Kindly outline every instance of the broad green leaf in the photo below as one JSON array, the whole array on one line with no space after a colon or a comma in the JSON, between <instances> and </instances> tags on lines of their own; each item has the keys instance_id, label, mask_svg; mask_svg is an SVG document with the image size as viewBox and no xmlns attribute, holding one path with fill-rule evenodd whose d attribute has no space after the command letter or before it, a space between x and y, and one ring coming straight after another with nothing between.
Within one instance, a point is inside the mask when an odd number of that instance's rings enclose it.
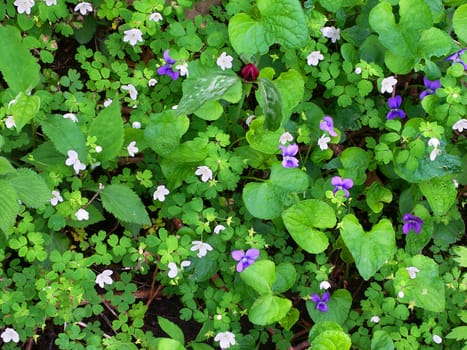
<instances>
[{"instance_id":1,"label":"broad green leaf","mask_svg":"<svg viewBox=\"0 0 467 350\"><path fill-rule=\"evenodd\" d=\"M205 103L193 113L198 117L202 119L211 121L216 120L220 118L223 112L223 110L222 106L218 101L210 100Z\"/></svg>"},{"instance_id":2,"label":"broad green leaf","mask_svg":"<svg viewBox=\"0 0 467 350\"><path fill-rule=\"evenodd\" d=\"M279 149L279 139L281 135L284 131L282 128L274 131L268 130L263 126L265 122L265 117L256 117L252 122L248 131L247 130L246 138L251 147L256 150L268 154L274 154L278 153Z\"/></svg>"},{"instance_id":3,"label":"broad green leaf","mask_svg":"<svg viewBox=\"0 0 467 350\"><path fill-rule=\"evenodd\" d=\"M185 350L185 347L177 340L172 339L168 338L155 338L155 343L154 341L155 349L160 350Z\"/></svg>"},{"instance_id":4,"label":"broad green leaf","mask_svg":"<svg viewBox=\"0 0 467 350\"><path fill-rule=\"evenodd\" d=\"M313 345L313 350L317 349L320 350L349 350L351 346L351 340L350 338L337 323L324 321L315 324L311 330L309 334L310 343L314 344Z\"/></svg>"},{"instance_id":5,"label":"broad green leaf","mask_svg":"<svg viewBox=\"0 0 467 350\"><path fill-rule=\"evenodd\" d=\"M96 144L102 147L102 152L97 154L98 159L102 161L107 161L117 157L121 147L123 146L124 136L123 121L121 115L120 106L118 101L114 101L111 105L101 111L93 120L89 130L89 136L96 136Z\"/></svg>"},{"instance_id":6,"label":"broad green leaf","mask_svg":"<svg viewBox=\"0 0 467 350\"><path fill-rule=\"evenodd\" d=\"M383 203L390 203L392 200L392 192L379 183L375 181L368 189L366 197L366 202L370 208L374 213L378 213L382 211L383 207Z\"/></svg>"},{"instance_id":7,"label":"broad green leaf","mask_svg":"<svg viewBox=\"0 0 467 350\"><path fill-rule=\"evenodd\" d=\"M0 175L5 175L3 174L11 173L15 172L15 168L13 167L8 159L4 157L0 156Z\"/></svg>"},{"instance_id":8,"label":"broad green leaf","mask_svg":"<svg viewBox=\"0 0 467 350\"><path fill-rule=\"evenodd\" d=\"M256 290L260 295L264 295L271 294L271 289L273 284L276 279L275 265L272 261L268 260L259 260L254 263L240 273L240 276L243 281L252 288Z\"/></svg>"},{"instance_id":9,"label":"broad green leaf","mask_svg":"<svg viewBox=\"0 0 467 350\"><path fill-rule=\"evenodd\" d=\"M262 219L273 219L281 215L283 204L281 199L274 187L274 185L268 182L263 183L249 183L244 187L242 197L248 211L255 217Z\"/></svg>"},{"instance_id":10,"label":"broad green leaf","mask_svg":"<svg viewBox=\"0 0 467 350\"><path fill-rule=\"evenodd\" d=\"M150 121L145 130L145 137L151 147L155 152L164 157L170 155L180 143L180 139L188 130L190 122L189 118L183 115L177 116L176 117L173 111L167 111L151 116Z\"/></svg>"},{"instance_id":11,"label":"broad green leaf","mask_svg":"<svg viewBox=\"0 0 467 350\"><path fill-rule=\"evenodd\" d=\"M415 267L420 271L416 273L415 278L410 278L409 274L405 267L400 268L396 273L394 281L394 291L396 295L403 291L403 297L398 297L399 301L406 304L411 304L429 311L438 312L443 312L445 308L445 289L443 280L439 275L438 266L436 262L430 258L422 255L415 255L408 263L407 267Z\"/></svg>"},{"instance_id":12,"label":"broad green leaf","mask_svg":"<svg viewBox=\"0 0 467 350\"><path fill-rule=\"evenodd\" d=\"M289 330L294 326L299 319L300 318L300 314L299 310L293 307L289 309L289 311L285 317L280 320L279 319L279 323L284 329Z\"/></svg>"},{"instance_id":13,"label":"broad green leaf","mask_svg":"<svg viewBox=\"0 0 467 350\"><path fill-rule=\"evenodd\" d=\"M314 324L309 333L308 338L310 342L310 343L317 337L321 334L327 331L342 331L343 333L343 329L338 323L330 321L324 321Z\"/></svg>"},{"instance_id":14,"label":"broad green leaf","mask_svg":"<svg viewBox=\"0 0 467 350\"><path fill-rule=\"evenodd\" d=\"M336 217L333 209L325 202L315 199L310 199L299 202L283 212L282 218L288 231L297 244L306 251L313 254L318 254L324 251L329 246L329 241L325 233L319 230L334 227L336 223Z\"/></svg>"},{"instance_id":15,"label":"broad green leaf","mask_svg":"<svg viewBox=\"0 0 467 350\"><path fill-rule=\"evenodd\" d=\"M272 286L272 290L276 293L283 293L289 289L295 284L297 277L297 273L292 263L285 262L278 265L275 270L276 274L276 278Z\"/></svg>"},{"instance_id":16,"label":"broad green leaf","mask_svg":"<svg viewBox=\"0 0 467 350\"><path fill-rule=\"evenodd\" d=\"M200 343L196 343L190 342L190 344L189 344L192 349L193 350L213 350L215 349L211 346L207 344Z\"/></svg>"},{"instance_id":17,"label":"broad green leaf","mask_svg":"<svg viewBox=\"0 0 467 350\"><path fill-rule=\"evenodd\" d=\"M368 153L361 148L357 147L349 147L344 150L341 155L340 158L343 167L338 170L340 176L344 178L348 178L352 179L355 185L360 185L364 183L366 179L366 170L369 164L370 157Z\"/></svg>"},{"instance_id":18,"label":"broad green leaf","mask_svg":"<svg viewBox=\"0 0 467 350\"><path fill-rule=\"evenodd\" d=\"M100 194L104 208L121 221L142 225L150 225L150 220L143 203L136 193L126 186L119 184L112 184L104 187Z\"/></svg>"},{"instance_id":19,"label":"broad green leaf","mask_svg":"<svg viewBox=\"0 0 467 350\"><path fill-rule=\"evenodd\" d=\"M221 99L227 91L240 81L239 77L235 75L214 73L209 73L208 75L185 80L183 87L183 96L179 103L175 115L179 116L193 113L201 107L208 101L214 100L215 101Z\"/></svg>"},{"instance_id":20,"label":"broad green leaf","mask_svg":"<svg viewBox=\"0 0 467 350\"><path fill-rule=\"evenodd\" d=\"M229 38L235 51L239 54L246 54L252 56L257 53L264 54L267 52L270 45L266 38L264 24L253 19L248 15L244 13L238 13L230 19L228 27Z\"/></svg>"},{"instance_id":21,"label":"broad green leaf","mask_svg":"<svg viewBox=\"0 0 467 350\"><path fill-rule=\"evenodd\" d=\"M453 27L456 34L459 39L465 43L467 43L467 4L464 4L457 8L455 12L454 11L453 22Z\"/></svg>"},{"instance_id":22,"label":"broad green leaf","mask_svg":"<svg viewBox=\"0 0 467 350\"><path fill-rule=\"evenodd\" d=\"M274 163L271 168L271 173L269 181L274 185L279 187L286 191L291 192L304 192L308 187L309 182L307 174L303 171L297 168L284 168L281 163Z\"/></svg>"},{"instance_id":23,"label":"broad green leaf","mask_svg":"<svg viewBox=\"0 0 467 350\"><path fill-rule=\"evenodd\" d=\"M85 137L80 127L69 119L66 119L60 116L52 116L41 122L42 130L47 137L51 140L55 147L61 154L66 155L69 150L73 150L77 152L79 156L79 160L83 163L86 163L87 159L87 150Z\"/></svg>"},{"instance_id":24,"label":"broad green leaf","mask_svg":"<svg viewBox=\"0 0 467 350\"><path fill-rule=\"evenodd\" d=\"M371 342L371 350L394 350L394 344L391 337L386 331L378 330L374 332Z\"/></svg>"},{"instance_id":25,"label":"broad green leaf","mask_svg":"<svg viewBox=\"0 0 467 350\"><path fill-rule=\"evenodd\" d=\"M15 99L16 102L11 106L10 112L14 119L16 125L16 129L20 132L22 128L32 120L39 110L40 106L40 98L37 96L30 96L23 93L20 93Z\"/></svg>"},{"instance_id":26,"label":"broad green leaf","mask_svg":"<svg viewBox=\"0 0 467 350\"><path fill-rule=\"evenodd\" d=\"M454 185L450 176L446 176L441 178L437 177L430 180L419 183L419 187L421 192L426 198L434 214L439 216L443 215L456 203L457 191Z\"/></svg>"},{"instance_id":27,"label":"broad green leaf","mask_svg":"<svg viewBox=\"0 0 467 350\"><path fill-rule=\"evenodd\" d=\"M450 339L454 339L458 341L465 340L466 338L467 330L467 326L460 326L453 329L446 335L446 338Z\"/></svg>"},{"instance_id":28,"label":"broad green leaf","mask_svg":"<svg viewBox=\"0 0 467 350\"><path fill-rule=\"evenodd\" d=\"M51 196L51 192L42 177L30 169L24 168L19 168L15 173L9 174L8 179L9 183L15 190L19 200L25 203L26 206L33 208L38 208L50 200Z\"/></svg>"},{"instance_id":29,"label":"broad green leaf","mask_svg":"<svg viewBox=\"0 0 467 350\"><path fill-rule=\"evenodd\" d=\"M281 96L282 106L282 123L284 123L290 116L294 107L295 107L302 101L304 93L304 80L301 74L297 71L293 69L288 70L288 71L281 73L279 77L272 81L277 88Z\"/></svg>"},{"instance_id":30,"label":"broad green leaf","mask_svg":"<svg viewBox=\"0 0 467 350\"><path fill-rule=\"evenodd\" d=\"M2 52L0 56L0 70L4 79L15 95L20 92L26 92L32 90L39 82L40 66L37 61L22 42L20 31L16 27L10 26L0 26L0 47L2 47Z\"/></svg>"},{"instance_id":31,"label":"broad green leaf","mask_svg":"<svg viewBox=\"0 0 467 350\"><path fill-rule=\"evenodd\" d=\"M282 120L282 98L280 92L270 79L263 78L259 78L259 93L261 97L258 102L263 111L264 117L265 117L264 126L266 129L274 131L280 127Z\"/></svg>"},{"instance_id":32,"label":"broad green leaf","mask_svg":"<svg viewBox=\"0 0 467 350\"><path fill-rule=\"evenodd\" d=\"M216 256L211 253L201 259L194 260L190 266L190 270L193 271L190 277L193 281L198 282L204 282L209 280L218 270L218 261Z\"/></svg>"},{"instance_id":33,"label":"broad green leaf","mask_svg":"<svg viewBox=\"0 0 467 350\"><path fill-rule=\"evenodd\" d=\"M316 308L316 304L309 299L306 303L306 307L309 314L312 320L316 323L327 321L335 322L340 325L343 325L347 318L352 304L352 299L351 295L347 290L343 289L339 289L331 294L331 298L327 304L328 306L328 312L322 312Z\"/></svg>"},{"instance_id":34,"label":"broad green leaf","mask_svg":"<svg viewBox=\"0 0 467 350\"><path fill-rule=\"evenodd\" d=\"M286 317L292 305L291 301L288 299L272 295L273 294L267 294L265 295L261 295L253 304L249 310L248 317L250 322L256 325L264 326L272 324Z\"/></svg>"},{"instance_id":35,"label":"broad green leaf","mask_svg":"<svg viewBox=\"0 0 467 350\"><path fill-rule=\"evenodd\" d=\"M320 4L327 10L331 12L337 12L342 6L342 4L343 0L319 0Z\"/></svg>"},{"instance_id":36,"label":"broad green leaf","mask_svg":"<svg viewBox=\"0 0 467 350\"><path fill-rule=\"evenodd\" d=\"M444 31L440 29L433 27L422 32L420 38L418 42L418 55L428 60L429 59L434 56L438 57L446 55L450 53L455 46L453 39Z\"/></svg>"},{"instance_id":37,"label":"broad green leaf","mask_svg":"<svg viewBox=\"0 0 467 350\"><path fill-rule=\"evenodd\" d=\"M157 318L159 325L164 332L168 335L174 340L176 340L183 344L185 343L183 331L176 324L169 320L163 317L159 316Z\"/></svg>"},{"instance_id":38,"label":"broad green leaf","mask_svg":"<svg viewBox=\"0 0 467 350\"><path fill-rule=\"evenodd\" d=\"M11 228L14 224L19 210L19 204L16 192L14 188L6 181L0 179L0 188L2 189L0 192L0 228L7 237Z\"/></svg>"},{"instance_id":39,"label":"broad green leaf","mask_svg":"<svg viewBox=\"0 0 467 350\"><path fill-rule=\"evenodd\" d=\"M370 278L394 255L396 246L395 243L395 233L391 223L388 219L383 219L372 227L369 232L364 231L357 218L353 214L348 214L342 219L340 231L342 239L352 255L355 261L357 269L362 277L366 280Z\"/></svg>"}]
</instances>

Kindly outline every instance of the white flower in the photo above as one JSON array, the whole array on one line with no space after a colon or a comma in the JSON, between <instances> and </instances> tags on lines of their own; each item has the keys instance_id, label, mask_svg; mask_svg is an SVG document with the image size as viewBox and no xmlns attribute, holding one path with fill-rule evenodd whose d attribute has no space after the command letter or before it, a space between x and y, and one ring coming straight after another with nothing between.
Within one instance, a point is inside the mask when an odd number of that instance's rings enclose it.
<instances>
[{"instance_id":1,"label":"white flower","mask_svg":"<svg viewBox=\"0 0 467 350\"><path fill-rule=\"evenodd\" d=\"M156 79L152 78L148 81L148 86L151 87L155 86L158 82Z\"/></svg>"},{"instance_id":2,"label":"white flower","mask_svg":"<svg viewBox=\"0 0 467 350\"><path fill-rule=\"evenodd\" d=\"M173 109L171 110L176 110L178 107L178 105L175 105L171 107Z\"/></svg>"},{"instance_id":3,"label":"white flower","mask_svg":"<svg viewBox=\"0 0 467 350\"><path fill-rule=\"evenodd\" d=\"M380 319L380 317L375 315L376 316L372 316L370 320L372 323L379 323Z\"/></svg>"},{"instance_id":4,"label":"white flower","mask_svg":"<svg viewBox=\"0 0 467 350\"><path fill-rule=\"evenodd\" d=\"M453 184L456 189L459 187L459 184L457 180L456 179L452 179Z\"/></svg>"},{"instance_id":5,"label":"white flower","mask_svg":"<svg viewBox=\"0 0 467 350\"><path fill-rule=\"evenodd\" d=\"M222 52L222 53L217 59L216 64L223 70L232 68L232 65L233 57L229 55L228 56L226 52Z\"/></svg>"},{"instance_id":6,"label":"white flower","mask_svg":"<svg viewBox=\"0 0 467 350\"><path fill-rule=\"evenodd\" d=\"M169 194L170 193L168 189L164 186L166 185L159 185L153 195L153 199L161 202L165 201L165 196Z\"/></svg>"},{"instance_id":7,"label":"white flower","mask_svg":"<svg viewBox=\"0 0 467 350\"><path fill-rule=\"evenodd\" d=\"M30 14L31 10L31 8L35 5L35 1L33 0L17 0L12 4L17 7L17 11L19 14L24 13L25 13L28 15Z\"/></svg>"},{"instance_id":8,"label":"white flower","mask_svg":"<svg viewBox=\"0 0 467 350\"><path fill-rule=\"evenodd\" d=\"M59 191L55 190L53 190L52 193L52 199L51 197L50 202L52 206L56 206L59 202L63 202L63 199Z\"/></svg>"},{"instance_id":9,"label":"white flower","mask_svg":"<svg viewBox=\"0 0 467 350\"><path fill-rule=\"evenodd\" d=\"M255 120L256 116L257 115L252 115L248 116L245 122L247 126L251 126L250 125L254 118Z\"/></svg>"},{"instance_id":10,"label":"white flower","mask_svg":"<svg viewBox=\"0 0 467 350\"><path fill-rule=\"evenodd\" d=\"M136 100L138 95L138 92L133 84L127 84L129 85L125 85L121 86L121 89L129 92L130 96L130 97L132 100Z\"/></svg>"},{"instance_id":11,"label":"white flower","mask_svg":"<svg viewBox=\"0 0 467 350\"><path fill-rule=\"evenodd\" d=\"M49 6L55 5L57 4L57 0L45 0L46 5Z\"/></svg>"},{"instance_id":12,"label":"white flower","mask_svg":"<svg viewBox=\"0 0 467 350\"><path fill-rule=\"evenodd\" d=\"M94 11L93 10L92 4L88 2L82 2L78 4L77 4L74 9L75 12L79 11L83 16L90 12Z\"/></svg>"},{"instance_id":13,"label":"white flower","mask_svg":"<svg viewBox=\"0 0 467 350\"><path fill-rule=\"evenodd\" d=\"M134 121L132 124L132 128L136 129L140 129L141 127L141 123L138 121Z\"/></svg>"},{"instance_id":14,"label":"white flower","mask_svg":"<svg viewBox=\"0 0 467 350\"><path fill-rule=\"evenodd\" d=\"M409 275L410 279L414 279L416 278L416 274L421 271L417 268L412 266L413 267L407 267L406 269Z\"/></svg>"},{"instance_id":15,"label":"white flower","mask_svg":"<svg viewBox=\"0 0 467 350\"><path fill-rule=\"evenodd\" d=\"M195 172L195 175L201 176L201 181L203 182L207 182L207 181L212 179L212 172L210 168L206 166L199 166Z\"/></svg>"},{"instance_id":16,"label":"white flower","mask_svg":"<svg viewBox=\"0 0 467 350\"><path fill-rule=\"evenodd\" d=\"M216 335L214 339L216 341L218 341L221 349L226 349L230 347L231 345L235 345L236 343L235 338L235 334L231 332L227 331L225 332L221 332Z\"/></svg>"},{"instance_id":17,"label":"white flower","mask_svg":"<svg viewBox=\"0 0 467 350\"><path fill-rule=\"evenodd\" d=\"M202 241L192 241L192 244L191 251L198 251L197 255L199 258L204 257L207 253L207 251L211 251L213 250L212 246L207 243L203 243Z\"/></svg>"},{"instance_id":18,"label":"white flower","mask_svg":"<svg viewBox=\"0 0 467 350\"><path fill-rule=\"evenodd\" d=\"M324 59L324 57L320 51L312 51L307 57L307 64L309 65L316 66L320 63L318 62Z\"/></svg>"},{"instance_id":19,"label":"white flower","mask_svg":"<svg viewBox=\"0 0 467 350\"><path fill-rule=\"evenodd\" d=\"M360 74L362 73L362 68L358 67L355 68L355 73L359 75Z\"/></svg>"},{"instance_id":20,"label":"white flower","mask_svg":"<svg viewBox=\"0 0 467 350\"><path fill-rule=\"evenodd\" d=\"M180 270L183 270L183 268L191 265L191 261L185 260L183 261L182 261L180 265L181 267L179 270L178 266L173 262L169 262L168 265L169 268L168 277L173 278L175 278L178 274Z\"/></svg>"},{"instance_id":21,"label":"white flower","mask_svg":"<svg viewBox=\"0 0 467 350\"><path fill-rule=\"evenodd\" d=\"M75 216L78 221L87 221L89 218L89 212L82 208L80 208L75 214Z\"/></svg>"},{"instance_id":22,"label":"white flower","mask_svg":"<svg viewBox=\"0 0 467 350\"><path fill-rule=\"evenodd\" d=\"M432 338L433 339L433 343L434 342L437 344L441 344L442 342L442 338L439 336L435 334L434 334Z\"/></svg>"},{"instance_id":23,"label":"white flower","mask_svg":"<svg viewBox=\"0 0 467 350\"><path fill-rule=\"evenodd\" d=\"M452 126L452 127L453 130L457 130L458 132L462 132L467 129L467 121L466 119L462 119L458 121Z\"/></svg>"},{"instance_id":24,"label":"white flower","mask_svg":"<svg viewBox=\"0 0 467 350\"><path fill-rule=\"evenodd\" d=\"M8 328L7 326L0 336L2 338L3 342L7 343L11 341L18 343L19 341L19 334L12 328Z\"/></svg>"},{"instance_id":25,"label":"white flower","mask_svg":"<svg viewBox=\"0 0 467 350\"><path fill-rule=\"evenodd\" d=\"M180 71L180 76L189 76L188 65L185 63L180 65L175 66L176 69Z\"/></svg>"},{"instance_id":26,"label":"white flower","mask_svg":"<svg viewBox=\"0 0 467 350\"><path fill-rule=\"evenodd\" d=\"M331 286L331 284L327 281L322 281L320 284L320 290L326 290L330 288Z\"/></svg>"},{"instance_id":27,"label":"white flower","mask_svg":"<svg viewBox=\"0 0 467 350\"><path fill-rule=\"evenodd\" d=\"M103 149L101 146L97 145L96 145L95 149L96 153L101 153Z\"/></svg>"},{"instance_id":28,"label":"white flower","mask_svg":"<svg viewBox=\"0 0 467 350\"><path fill-rule=\"evenodd\" d=\"M65 162L66 165L69 166L73 166L73 170L74 169L76 174L78 174L80 170L85 170L87 166L80 162L77 152L73 150L69 150L67 153L68 157Z\"/></svg>"},{"instance_id":29,"label":"white flower","mask_svg":"<svg viewBox=\"0 0 467 350\"><path fill-rule=\"evenodd\" d=\"M289 132L285 132L280 136L279 140L280 144L284 145L288 142L292 142L294 138L293 137Z\"/></svg>"},{"instance_id":30,"label":"white flower","mask_svg":"<svg viewBox=\"0 0 467 350\"><path fill-rule=\"evenodd\" d=\"M214 230L213 230L215 234L219 234L221 231L225 230L225 226L218 224L220 225L215 226Z\"/></svg>"},{"instance_id":31,"label":"white flower","mask_svg":"<svg viewBox=\"0 0 467 350\"><path fill-rule=\"evenodd\" d=\"M12 127L16 127L15 121L13 116L8 116L6 120L5 121L5 126L9 129L14 128Z\"/></svg>"},{"instance_id":32,"label":"white flower","mask_svg":"<svg viewBox=\"0 0 467 350\"><path fill-rule=\"evenodd\" d=\"M335 26L331 26L329 27L325 27L321 28L321 32L324 38L330 38L333 43L340 39L340 29L333 27Z\"/></svg>"},{"instance_id":33,"label":"white flower","mask_svg":"<svg viewBox=\"0 0 467 350\"><path fill-rule=\"evenodd\" d=\"M394 76L390 76L388 77L383 79L381 83L381 93L386 93L384 92L392 93L393 91L394 86L397 84L397 78L396 80Z\"/></svg>"},{"instance_id":34,"label":"white flower","mask_svg":"<svg viewBox=\"0 0 467 350\"><path fill-rule=\"evenodd\" d=\"M136 156L134 155L139 152L139 148L136 145L136 141L131 141L127 147L127 150L130 156L132 157Z\"/></svg>"},{"instance_id":35,"label":"white flower","mask_svg":"<svg viewBox=\"0 0 467 350\"><path fill-rule=\"evenodd\" d=\"M327 150L329 148L328 145L328 144L331 140L331 138L325 134L324 134L319 138L317 143L321 150Z\"/></svg>"},{"instance_id":36,"label":"white flower","mask_svg":"<svg viewBox=\"0 0 467 350\"><path fill-rule=\"evenodd\" d=\"M95 283L99 285L103 289L105 284L111 285L113 282L112 278L110 277L113 273L113 271L108 269L103 271L99 274L96 277Z\"/></svg>"},{"instance_id":37,"label":"white flower","mask_svg":"<svg viewBox=\"0 0 467 350\"><path fill-rule=\"evenodd\" d=\"M398 293L398 297L400 298L404 298L405 295L403 291L399 291Z\"/></svg>"},{"instance_id":38,"label":"white flower","mask_svg":"<svg viewBox=\"0 0 467 350\"><path fill-rule=\"evenodd\" d=\"M77 123L78 121L77 116L75 114L71 113L67 113L63 115L63 118L66 119L70 119L72 122Z\"/></svg>"},{"instance_id":39,"label":"white flower","mask_svg":"<svg viewBox=\"0 0 467 350\"><path fill-rule=\"evenodd\" d=\"M124 35L123 40L124 42L128 42L131 46L135 46L137 43L138 42L143 42L142 33L140 29L134 28L135 29L131 29L124 31Z\"/></svg>"},{"instance_id":40,"label":"white flower","mask_svg":"<svg viewBox=\"0 0 467 350\"><path fill-rule=\"evenodd\" d=\"M103 104L105 108L106 107L107 107L111 105L113 101L113 100L109 98L105 100Z\"/></svg>"},{"instance_id":41,"label":"white flower","mask_svg":"<svg viewBox=\"0 0 467 350\"><path fill-rule=\"evenodd\" d=\"M154 12L149 15L149 20L156 22L162 21L163 20L163 16L158 12Z\"/></svg>"},{"instance_id":42,"label":"white flower","mask_svg":"<svg viewBox=\"0 0 467 350\"><path fill-rule=\"evenodd\" d=\"M440 143L439 139L435 138L430 138L428 141L428 145L432 147L433 147L433 149L430 154L430 160L433 161L436 159L436 158L441 152L438 147L439 147Z\"/></svg>"}]
</instances>

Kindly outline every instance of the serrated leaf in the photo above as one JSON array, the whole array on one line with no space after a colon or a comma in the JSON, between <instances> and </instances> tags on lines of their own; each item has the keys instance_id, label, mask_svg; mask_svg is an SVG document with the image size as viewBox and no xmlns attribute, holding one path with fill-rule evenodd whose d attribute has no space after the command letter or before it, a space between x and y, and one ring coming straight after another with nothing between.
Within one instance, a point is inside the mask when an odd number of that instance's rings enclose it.
<instances>
[{"instance_id":1,"label":"serrated leaf","mask_svg":"<svg viewBox=\"0 0 467 350\"><path fill-rule=\"evenodd\" d=\"M137 194L127 187L120 184L112 184L104 187L100 194L104 208L121 221L142 225L150 225L150 220L145 208L141 200L137 195Z\"/></svg>"},{"instance_id":2,"label":"serrated leaf","mask_svg":"<svg viewBox=\"0 0 467 350\"><path fill-rule=\"evenodd\" d=\"M36 96L30 96L23 93L20 93L15 99L16 102L12 105L10 112L13 117L15 121L17 131L20 132L22 128L32 120L39 110L40 106L40 98Z\"/></svg>"},{"instance_id":3,"label":"serrated leaf","mask_svg":"<svg viewBox=\"0 0 467 350\"><path fill-rule=\"evenodd\" d=\"M157 317L157 318L159 325L163 331L173 339L178 341L183 344L185 343L183 331L176 324L165 318L160 316Z\"/></svg>"},{"instance_id":4,"label":"serrated leaf","mask_svg":"<svg viewBox=\"0 0 467 350\"><path fill-rule=\"evenodd\" d=\"M446 335L446 338L450 339L454 339L458 341L459 341L467 339L467 326L460 326L455 328L452 331Z\"/></svg>"},{"instance_id":5,"label":"serrated leaf","mask_svg":"<svg viewBox=\"0 0 467 350\"><path fill-rule=\"evenodd\" d=\"M9 175L8 180L10 184L15 190L19 199L27 206L33 208L37 208L49 201L51 197L51 192L43 178L39 175L30 169L24 168L19 168L16 172Z\"/></svg>"},{"instance_id":6,"label":"serrated leaf","mask_svg":"<svg viewBox=\"0 0 467 350\"><path fill-rule=\"evenodd\" d=\"M117 156L123 144L124 138L124 131L119 102L115 100L111 105L101 111L93 120L89 130L89 136L96 136L96 144L102 147L102 151L97 154L98 159L102 161L112 160Z\"/></svg>"},{"instance_id":7,"label":"serrated leaf","mask_svg":"<svg viewBox=\"0 0 467 350\"><path fill-rule=\"evenodd\" d=\"M19 205L17 195L15 189L6 181L0 179L0 188L2 189L0 192L0 228L8 238L8 234L11 228L14 224L19 210Z\"/></svg>"}]
</instances>

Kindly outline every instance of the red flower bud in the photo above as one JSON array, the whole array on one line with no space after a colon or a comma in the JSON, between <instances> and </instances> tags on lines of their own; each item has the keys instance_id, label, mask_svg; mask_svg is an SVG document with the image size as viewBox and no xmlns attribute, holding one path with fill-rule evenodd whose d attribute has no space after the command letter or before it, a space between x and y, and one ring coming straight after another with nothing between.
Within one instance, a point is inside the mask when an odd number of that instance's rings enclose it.
<instances>
[{"instance_id":1,"label":"red flower bud","mask_svg":"<svg viewBox=\"0 0 467 350\"><path fill-rule=\"evenodd\" d=\"M259 74L259 70L258 69L254 64L250 63L244 66L241 71L241 75L245 80L250 82L256 80Z\"/></svg>"}]
</instances>

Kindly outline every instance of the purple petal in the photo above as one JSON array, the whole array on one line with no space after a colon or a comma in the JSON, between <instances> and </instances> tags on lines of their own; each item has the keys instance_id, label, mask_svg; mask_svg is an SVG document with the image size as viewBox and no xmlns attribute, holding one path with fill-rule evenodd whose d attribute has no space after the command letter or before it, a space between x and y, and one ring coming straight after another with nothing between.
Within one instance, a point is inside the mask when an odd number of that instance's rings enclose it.
<instances>
[{"instance_id":1,"label":"purple petal","mask_svg":"<svg viewBox=\"0 0 467 350\"><path fill-rule=\"evenodd\" d=\"M299 166L299 162L297 158L293 157L285 156L282 162L282 166L285 168L295 168Z\"/></svg>"},{"instance_id":2,"label":"purple petal","mask_svg":"<svg viewBox=\"0 0 467 350\"><path fill-rule=\"evenodd\" d=\"M312 301L315 303L319 303L321 300L320 296L317 294L312 294L311 298L311 302Z\"/></svg>"},{"instance_id":3,"label":"purple petal","mask_svg":"<svg viewBox=\"0 0 467 350\"><path fill-rule=\"evenodd\" d=\"M341 186L342 184L342 178L338 176L334 176L331 180L331 184L334 186Z\"/></svg>"},{"instance_id":4,"label":"purple petal","mask_svg":"<svg viewBox=\"0 0 467 350\"><path fill-rule=\"evenodd\" d=\"M349 189L353 187L353 180L348 178L347 178L342 181L342 185L345 189Z\"/></svg>"},{"instance_id":5,"label":"purple petal","mask_svg":"<svg viewBox=\"0 0 467 350\"><path fill-rule=\"evenodd\" d=\"M296 144L291 144L286 147L285 152L283 149L283 156L295 156L298 152L298 145Z\"/></svg>"},{"instance_id":6,"label":"purple petal","mask_svg":"<svg viewBox=\"0 0 467 350\"><path fill-rule=\"evenodd\" d=\"M243 268L246 268L243 263L244 262L239 262L236 266L236 267L237 272L241 272L245 269Z\"/></svg>"},{"instance_id":7,"label":"purple petal","mask_svg":"<svg viewBox=\"0 0 467 350\"><path fill-rule=\"evenodd\" d=\"M159 68L158 67L157 73L160 75L166 75L168 70L172 70L171 69L170 65L164 65Z\"/></svg>"},{"instance_id":8,"label":"purple petal","mask_svg":"<svg viewBox=\"0 0 467 350\"><path fill-rule=\"evenodd\" d=\"M317 303L316 309L317 309L322 312L326 312L328 311L328 307L326 303L324 302L321 302Z\"/></svg>"},{"instance_id":9,"label":"purple petal","mask_svg":"<svg viewBox=\"0 0 467 350\"><path fill-rule=\"evenodd\" d=\"M421 93L420 94L420 100L423 100L423 98L430 94L431 94L429 90L425 90Z\"/></svg>"},{"instance_id":10,"label":"purple petal","mask_svg":"<svg viewBox=\"0 0 467 350\"><path fill-rule=\"evenodd\" d=\"M402 102L402 99L400 95L395 95L397 96L391 97L388 100L388 105L390 109L394 109L399 108Z\"/></svg>"},{"instance_id":11,"label":"purple petal","mask_svg":"<svg viewBox=\"0 0 467 350\"><path fill-rule=\"evenodd\" d=\"M169 49L166 49L164 52L163 56L165 61L166 61L166 63L170 64L174 64L176 61L169 56Z\"/></svg>"},{"instance_id":12,"label":"purple petal","mask_svg":"<svg viewBox=\"0 0 467 350\"><path fill-rule=\"evenodd\" d=\"M234 260L238 261L242 260L242 259L245 255L244 251L242 250L235 250L231 252L231 255ZM238 269L238 264L237 267Z\"/></svg>"},{"instance_id":13,"label":"purple petal","mask_svg":"<svg viewBox=\"0 0 467 350\"><path fill-rule=\"evenodd\" d=\"M399 117L399 111L397 110L392 110L388 112L386 116L386 119L389 120L395 119Z\"/></svg>"},{"instance_id":14,"label":"purple petal","mask_svg":"<svg viewBox=\"0 0 467 350\"><path fill-rule=\"evenodd\" d=\"M169 69L166 74L172 78L172 80L177 80L179 76L179 72L175 71L174 71L171 69Z\"/></svg>"},{"instance_id":15,"label":"purple petal","mask_svg":"<svg viewBox=\"0 0 467 350\"><path fill-rule=\"evenodd\" d=\"M260 253L261 252L257 249L255 248L251 248L246 251L245 256L249 258L250 259L255 260L259 257Z\"/></svg>"},{"instance_id":16,"label":"purple petal","mask_svg":"<svg viewBox=\"0 0 467 350\"><path fill-rule=\"evenodd\" d=\"M322 297L321 300L321 301L326 302L328 302L330 298L330 294L329 292L325 292Z\"/></svg>"}]
</instances>

